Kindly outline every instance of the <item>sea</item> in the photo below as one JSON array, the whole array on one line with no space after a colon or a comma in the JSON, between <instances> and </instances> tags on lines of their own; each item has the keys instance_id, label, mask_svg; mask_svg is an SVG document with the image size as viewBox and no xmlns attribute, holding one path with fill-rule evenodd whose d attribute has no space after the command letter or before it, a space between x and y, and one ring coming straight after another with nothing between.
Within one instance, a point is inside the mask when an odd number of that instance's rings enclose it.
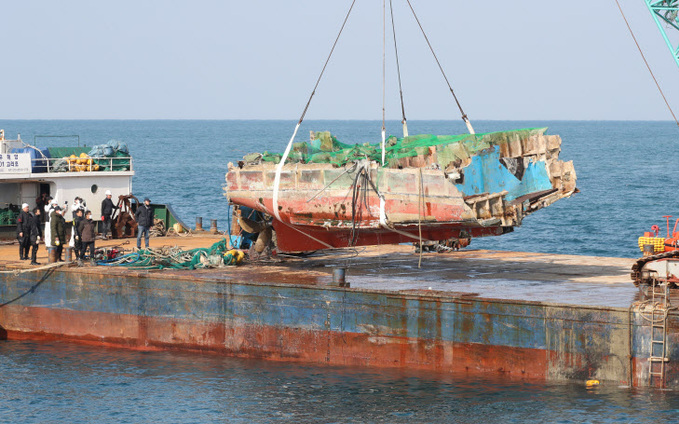
<instances>
[{"instance_id":1,"label":"sea","mask_svg":"<svg viewBox=\"0 0 679 424\"><path fill-rule=\"evenodd\" d=\"M579 383L552 384L421 372L350 367L330 367L227 358L215 355L166 352L144 352L77 345L60 342L4 341L0 343L0 422L109 422L142 423L269 422L378 423L419 422L484 423L636 423L679 422L679 398L674 392L603 385L590 390ZM674 171L679 169L679 128L669 121L474 121L478 133L524 128L548 127L548 133L562 136L561 159L574 161L580 192L529 216L513 233L498 237L473 240L470 248L618 257L640 257L637 238L654 225L671 232L679 215ZM7 139L20 134L23 141L40 146L99 145L115 139L127 143L134 162L133 193L138 197L150 197L154 203L170 203L181 219L192 227L199 216L205 225L216 218L219 230L228 232L228 204L224 194L224 175L229 164L252 152L283 152L293 132L296 121L244 120L0 120ZM345 144L380 141L381 121L304 121L296 140L306 140L310 131L330 131ZM409 121L410 134L458 134L467 132L462 121ZM387 132L398 136L401 127L398 121L388 121ZM69 138L43 137L58 135L79 136Z\"/></svg>"}]
</instances>

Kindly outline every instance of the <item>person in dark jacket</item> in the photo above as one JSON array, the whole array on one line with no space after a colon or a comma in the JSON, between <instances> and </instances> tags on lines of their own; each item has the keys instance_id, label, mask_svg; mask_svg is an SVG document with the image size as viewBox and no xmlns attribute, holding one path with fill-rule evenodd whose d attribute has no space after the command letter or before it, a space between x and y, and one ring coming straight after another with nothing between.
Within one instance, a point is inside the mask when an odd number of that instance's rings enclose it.
<instances>
[{"instance_id":1,"label":"person in dark jacket","mask_svg":"<svg viewBox=\"0 0 679 424\"><path fill-rule=\"evenodd\" d=\"M41 265L37 261L37 253L39 248L39 244L40 240L43 236L42 225L42 221L41 217L42 211L41 207L37 207L33 209L33 213L31 217L30 234L30 243L32 247L31 256L31 265Z\"/></svg>"},{"instance_id":2,"label":"person in dark jacket","mask_svg":"<svg viewBox=\"0 0 679 424\"><path fill-rule=\"evenodd\" d=\"M84 212L83 208L79 208L74 211L73 230L74 235L75 239L74 244L74 248L76 260L82 260L81 254L82 248L82 237L79 230L79 224L84 218L83 214Z\"/></svg>"},{"instance_id":3,"label":"person in dark jacket","mask_svg":"<svg viewBox=\"0 0 679 424\"><path fill-rule=\"evenodd\" d=\"M85 251L89 248L89 257L92 262L94 258L95 242L95 225L91 218L91 211L87 210L84 219L80 220L78 226L78 232L81 238L81 251L79 256L82 261L85 257Z\"/></svg>"},{"instance_id":4,"label":"person in dark jacket","mask_svg":"<svg viewBox=\"0 0 679 424\"><path fill-rule=\"evenodd\" d=\"M19 242L20 254L20 260L29 260L28 254L30 249L30 232L31 216L29 212L29 205L25 203L22 206L22 210L17 218L17 238Z\"/></svg>"},{"instance_id":5,"label":"person in dark jacket","mask_svg":"<svg viewBox=\"0 0 679 424\"><path fill-rule=\"evenodd\" d=\"M44 207L50 203L51 199L47 194L43 192L41 195L36 198L36 207L40 208L42 210L40 211L44 211ZM42 214L40 217L41 218L41 222L45 222L45 218Z\"/></svg>"},{"instance_id":6,"label":"person in dark jacket","mask_svg":"<svg viewBox=\"0 0 679 424\"><path fill-rule=\"evenodd\" d=\"M58 206L56 206L50 217L51 245L56 248L56 257L58 261L63 261L61 258L63 247L66 242L66 227L65 220L62 215L62 209Z\"/></svg>"},{"instance_id":7,"label":"person in dark jacket","mask_svg":"<svg viewBox=\"0 0 679 424\"><path fill-rule=\"evenodd\" d=\"M105 190L106 198L102 201L101 208L101 220L103 223L102 238L107 240L107 235L111 230L111 220L113 213L118 207L113 203L112 198L112 194L110 190Z\"/></svg>"},{"instance_id":8,"label":"person in dark jacket","mask_svg":"<svg viewBox=\"0 0 679 424\"><path fill-rule=\"evenodd\" d=\"M138 249L141 249L141 239L143 233L146 247L147 249L149 246L149 230L153 225L154 214L153 210L150 205L150 199L145 197L143 204L138 207L135 213L135 219L138 225L137 246Z\"/></svg>"}]
</instances>

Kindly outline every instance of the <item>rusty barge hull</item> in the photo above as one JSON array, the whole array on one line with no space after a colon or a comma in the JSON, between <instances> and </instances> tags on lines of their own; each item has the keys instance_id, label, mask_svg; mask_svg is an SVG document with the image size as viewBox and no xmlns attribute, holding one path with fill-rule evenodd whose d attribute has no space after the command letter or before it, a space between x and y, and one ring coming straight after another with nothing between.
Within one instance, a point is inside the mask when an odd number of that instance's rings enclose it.
<instances>
[{"instance_id":1,"label":"rusty barge hull","mask_svg":"<svg viewBox=\"0 0 679 424\"><path fill-rule=\"evenodd\" d=\"M493 252L468 252L457 258L429 258L430 274L402 264L417 261L399 246L387 257L374 257L356 265L348 273L352 288L334 287L325 264L346 263L346 257L329 257L284 265L190 272L141 272L95 268L75 268L17 275L0 274L0 334L7 339L62 339L147 350L175 349L211 352L240 357L371 367L395 367L449 372L501 374L511 378L551 381L596 379L614 384L648 386L651 333L635 288L628 281L614 279L571 264L572 258L521 254L509 258ZM679 316L674 312L668 316L668 349L664 385L679 389ZM481 266L488 275L460 280L458 275L474 273ZM400 266L394 267L394 255L400 252ZM416 280L435 287L422 290ZM609 306L598 304L607 296ZM499 294L492 298L493 285ZM488 258L496 258L497 264L490 263Z\"/></svg>"}]
</instances>

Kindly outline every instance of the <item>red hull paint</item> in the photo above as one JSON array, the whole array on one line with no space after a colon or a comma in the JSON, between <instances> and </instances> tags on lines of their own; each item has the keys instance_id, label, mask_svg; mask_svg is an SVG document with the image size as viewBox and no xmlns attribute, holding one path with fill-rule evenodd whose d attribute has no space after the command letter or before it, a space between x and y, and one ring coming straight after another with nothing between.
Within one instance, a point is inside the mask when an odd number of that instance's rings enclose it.
<instances>
[{"instance_id":1,"label":"red hull paint","mask_svg":"<svg viewBox=\"0 0 679 424\"><path fill-rule=\"evenodd\" d=\"M330 332L248 325L232 327L221 324L207 324L196 321L189 322L166 319L31 307L5 307L0 314L3 323L9 327L21 328L21 331L10 330L5 333L8 340L38 339L43 340L67 340L103 346L128 348L138 350L182 350L219 353L237 357L351 366L392 367L455 373L486 374L498 373L510 377L538 380L546 380L550 354L547 350L492 346L470 343L458 343L395 337L383 337L366 334Z\"/></svg>"},{"instance_id":2,"label":"red hull paint","mask_svg":"<svg viewBox=\"0 0 679 424\"><path fill-rule=\"evenodd\" d=\"M274 228L277 233L277 246L280 251L287 252L297 252L324 249L330 246L337 248L356 246L392 244L417 242L420 238L420 230L417 226L399 227L398 232L386 228L366 229L359 229L352 244L352 229L327 229L322 227L292 226L274 220ZM494 236L503 234L503 227L463 227L459 225L439 225L435 227L423 225L421 229L421 236L423 241L438 241L453 238L460 238Z\"/></svg>"}]
</instances>

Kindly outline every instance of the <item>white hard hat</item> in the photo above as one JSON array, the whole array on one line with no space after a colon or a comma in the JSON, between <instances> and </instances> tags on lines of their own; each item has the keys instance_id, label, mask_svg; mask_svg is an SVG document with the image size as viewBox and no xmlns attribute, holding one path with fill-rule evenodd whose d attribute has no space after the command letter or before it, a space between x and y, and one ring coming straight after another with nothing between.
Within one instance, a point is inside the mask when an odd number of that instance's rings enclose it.
<instances>
[{"instance_id":1,"label":"white hard hat","mask_svg":"<svg viewBox=\"0 0 679 424\"><path fill-rule=\"evenodd\" d=\"M51 205L58 205L58 201L55 199L54 198L51 202Z\"/></svg>"},{"instance_id":2,"label":"white hard hat","mask_svg":"<svg viewBox=\"0 0 679 424\"><path fill-rule=\"evenodd\" d=\"M28 208L30 206L26 203L23 203L22 205L22 209Z\"/></svg>"},{"instance_id":3,"label":"white hard hat","mask_svg":"<svg viewBox=\"0 0 679 424\"><path fill-rule=\"evenodd\" d=\"M106 190L105 193L105 195L112 195L111 191L110 190Z\"/></svg>"}]
</instances>

